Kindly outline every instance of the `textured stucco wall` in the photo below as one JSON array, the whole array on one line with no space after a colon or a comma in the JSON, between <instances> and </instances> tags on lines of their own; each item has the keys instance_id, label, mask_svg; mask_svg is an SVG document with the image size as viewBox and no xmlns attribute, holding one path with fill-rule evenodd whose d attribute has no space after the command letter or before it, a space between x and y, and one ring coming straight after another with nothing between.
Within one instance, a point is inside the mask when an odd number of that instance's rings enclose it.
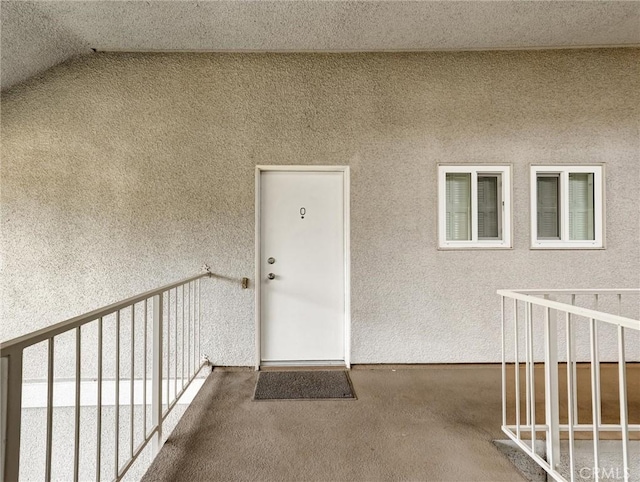
<instances>
[{"instance_id":1,"label":"textured stucco wall","mask_svg":"<svg viewBox=\"0 0 640 482\"><path fill-rule=\"evenodd\" d=\"M2 339L6 339L197 272L203 261L227 279L210 281L204 301L205 349L218 364L251 365L254 359L254 291L240 289L239 278L254 274L254 165L259 164L334 164L351 166L353 363L402 362L498 362L500 333L498 288L636 287L640 284L639 165L640 50L612 50L382 54L101 54L63 64L40 78L9 90L2 98L2 224L3 228ZM437 251L436 163L513 163L514 249L498 251ZM529 163L606 163L606 250L529 250Z\"/></svg>"},{"instance_id":2,"label":"textured stucco wall","mask_svg":"<svg viewBox=\"0 0 640 482\"><path fill-rule=\"evenodd\" d=\"M3 1L0 5L0 36L2 47L0 51L2 67L0 74L0 85L4 89L18 83L76 55L91 53L90 45L64 27L62 23L52 19L40 8L48 4L52 5L59 2L39 2L40 5L24 1Z\"/></svg>"}]
</instances>

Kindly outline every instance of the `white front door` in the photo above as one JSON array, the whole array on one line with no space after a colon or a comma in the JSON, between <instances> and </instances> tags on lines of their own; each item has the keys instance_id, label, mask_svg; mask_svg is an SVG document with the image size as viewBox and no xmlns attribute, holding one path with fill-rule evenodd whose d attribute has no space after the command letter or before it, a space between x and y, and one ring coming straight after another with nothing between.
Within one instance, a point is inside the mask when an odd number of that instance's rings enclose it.
<instances>
[{"instance_id":1,"label":"white front door","mask_svg":"<svg viewBox=\"0 0 640 482\"><path fill-rule=\"evenodd\" d=\"M345 176L344 171L305 171L261 170L259 177L260 240L258 259L259 264L260 348L262 364L319 364L345 361Z\"/></svg>"}]
</instances>

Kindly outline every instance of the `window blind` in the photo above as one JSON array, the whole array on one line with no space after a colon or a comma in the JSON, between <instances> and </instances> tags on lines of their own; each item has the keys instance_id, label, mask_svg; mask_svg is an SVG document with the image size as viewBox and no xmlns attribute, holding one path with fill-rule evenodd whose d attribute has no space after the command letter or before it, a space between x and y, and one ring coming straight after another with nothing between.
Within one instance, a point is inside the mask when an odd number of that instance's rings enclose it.
<instances>
[{"instance_id":1,"label":"window blind","mask_svg":"<svg viewBox=\"0 0 640 482\"><path fill-rule=\"evenodd\" d=\"M569 173L569 236L571 240L594 240L594 196L593 173Z\"/></svg>"},{"instance_id":2,"label":"window blind","mask_svg":"<svg viewBox=\"0 0 640 482\"><path fill-rule=\"evenodd\" d=\"M559 220L559 176L551 176L545 175L537 177L537 237L540 239L560 239Z\"/></svg>"},{"instance_id":3,"label":"window blind","mask_svg":"<svg viewBox=\"0 0 640 482\"><path fill-rule=\"evenodd\" d=\"M499 238L499 199L498 186L499 188L498 176L494 175L490 176L484 175L478 175L477 184L478 234L478 239L485 239L490 238L494 239Z\"/></svg>"},{"instance_id":4,"label":"window blind","mask_svg":"<svg viewBox=\"0 0 640 482\"><path fill-rule=\"evenodd\" d=\"M471 207L470 203L471 197L471 173L446 173L446 236L447 240L471 240Z\"/></svg>"}]
</instances>

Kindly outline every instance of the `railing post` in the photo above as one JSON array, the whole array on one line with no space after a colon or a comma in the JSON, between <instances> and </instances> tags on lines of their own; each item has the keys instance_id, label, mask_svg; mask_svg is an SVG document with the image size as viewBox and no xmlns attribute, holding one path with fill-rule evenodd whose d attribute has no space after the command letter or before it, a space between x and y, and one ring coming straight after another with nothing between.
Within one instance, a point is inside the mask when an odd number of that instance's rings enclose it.
<instances>
[{"instance_id":1,"label":"railing post","mask_svg":"<svg viewBox=\"0 0 640 482\"><path fill-rule=\"evenodd\" d=\"M501 295L501 327L502 349L501 365L502 395L502 424L503 428L505 427L507 422L506 417L507 412L506 377L506 344L505 337L506 339L505 322L505 297Z\"/></svg>"},{"instance_id":2,"label":"railing post","mask_svg":"<svg viewBox=\"0 0 640 482\"><path fill-rule=\"evenodd\" d=\"M520 426L521 422L520 411L520 382L519 351L519 341L518 318L518 308L517 299L513 299L513 306L514 328L514 365L515 371L514 375L515 395L515 412L516 434L517 438L520 439Z\"/></svg>"},{"instance_id":3,"label":"railing post","mask_svg":"<svg viewBox=\"0 0 640 482\"><path fill-rule=\"evenodd\" d=\"M4 480L5 468L6 434L7 411L8 367L8 357L0 357L0 438L0 480Z\"/></svg>"},{"instance_id":4,"label":"railing post","mask_svg":"<svg viewBox=\"0 0 640 482\"><path fill-rule=\"evenodd\" d=\"M617 327L618 335L618 349L619 353L618 364L618 376L620 411L620 419L622 443L623 467L624 472L623 474L625 482L629 482L629 430L628 417L627 394L626 360L625 357L625 344L624 329L621 325Z\"/></svg>"},{"instance_id":5,"label":"railing post","mask_svg":"<svg viewBox=\"0 0 640 482\"><path fill-rule=\"evenodd\" d=\"M572 364L572 376L574 381L573 386L573 402L574 424L578 425L579 421L577 389L577 352L575 338L575 331L572 331L572 335L571 342L574 350L570 354L573 360ZM571 293L571 305L574 306L576 305L576 295ZM569 313L570 319L570 323L573 323L571 315Z\"/></svg>"},{"instance_id":6,"label":"railing post","mask_svg":"<svg viewBox=\"0 0 640 482\"><path fill-rule=\"evenodd\" d=\"M574 376L574 365L575 359L573 355L575 350L574 345L574 338L572 322L570 313L568 311L565 315L566 337L567 369L567 409L569 441L569 460L570 478L571 482L575 481L575 459L574 455L575 449L575 443L574 428L577 423L575 419L576 413L574 409L576 402L574 399L576 380Z\"/></svg>"},{"instance_id":7,"label":"railing post","mask_svg":"<svg viewBox=\"0 0 640 482\"><path fill-rule=\"evenodd\" d=\"M550 308L546 307L545 312L545 417L548 430L546 442L547 446L547 460L552 470L556 470L560 459L559 413L558 362L557 333L557 319L550 317Z\"/></svg>"},{"instance_id":8,"label":"railing post","mask_svg":"<svg viewBox=\"0 0 640 482\"><path fill-rule=\"evenodd\" d=\"M593 451L594 455L593 463L594 475L596 482L600 480L599 472L600 468L599 436L601 420L601 405L599 355L598 350L598 327L596 318L589 318L590 330L591 360L592 404L593 443L594 445Z\"/></svg>"},{"instance_id":9,"label":"railing post","mask_svg":"<svg viewBox=\"0 0 640 482\"><path fill-rule=\"evenodd\" d=\"M0 466L0 480L7 482L17 481L19 477L20 449L21 424L23 351L19 350L2 359L2 423L2 460Z\"/></svg>"},{"instance_id":10,"label":"railing post","mask_svg":"<svg viewBox=\"0 0 640 482\"><path fill-rule=\"evenodd\" d=\"M528 349L531 357L529 381L529 395L530 399L529 403L530 413L531 437L531 447L535 452L536 436L536 404L535 400L536 396L535 379L535 364L533 340L533 326L534 322L533 317L533 310L531 302L526 302L526 313L528 337Z\"/></svg>"},{"instance_id":11,"label":"railing post","mask_svg":"<svg viewBox=\"0 0 640 482\"><path fill-rule=\"evenodd\" d=\"M152 324L153 328L152 369L152 424L155 428L155 432L152 441L153 457L157 455L162 445L162 414L163 410L162 395L162 387L163 335L163 325L162 321L163 315L163 293L153 296L153 315Z\"/></svg>"}]
</instances>

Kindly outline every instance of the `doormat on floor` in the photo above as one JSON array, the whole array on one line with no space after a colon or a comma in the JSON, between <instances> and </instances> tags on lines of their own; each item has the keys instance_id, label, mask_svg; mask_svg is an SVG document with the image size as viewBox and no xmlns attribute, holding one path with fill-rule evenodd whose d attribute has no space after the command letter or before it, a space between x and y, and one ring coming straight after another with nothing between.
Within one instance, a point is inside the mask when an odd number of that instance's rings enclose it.
<instances>
[{"instance_id":1,"label":"doormat on floor","mask_svg":"<svg viewBox=\"0 0 640 482\"><path fill-rule=\"evenodd\" d=\"M306 400L329 399L356 399L347 371L268 371L260 372L254 394L254 400Z\"/></svg>"}]
</instances>

